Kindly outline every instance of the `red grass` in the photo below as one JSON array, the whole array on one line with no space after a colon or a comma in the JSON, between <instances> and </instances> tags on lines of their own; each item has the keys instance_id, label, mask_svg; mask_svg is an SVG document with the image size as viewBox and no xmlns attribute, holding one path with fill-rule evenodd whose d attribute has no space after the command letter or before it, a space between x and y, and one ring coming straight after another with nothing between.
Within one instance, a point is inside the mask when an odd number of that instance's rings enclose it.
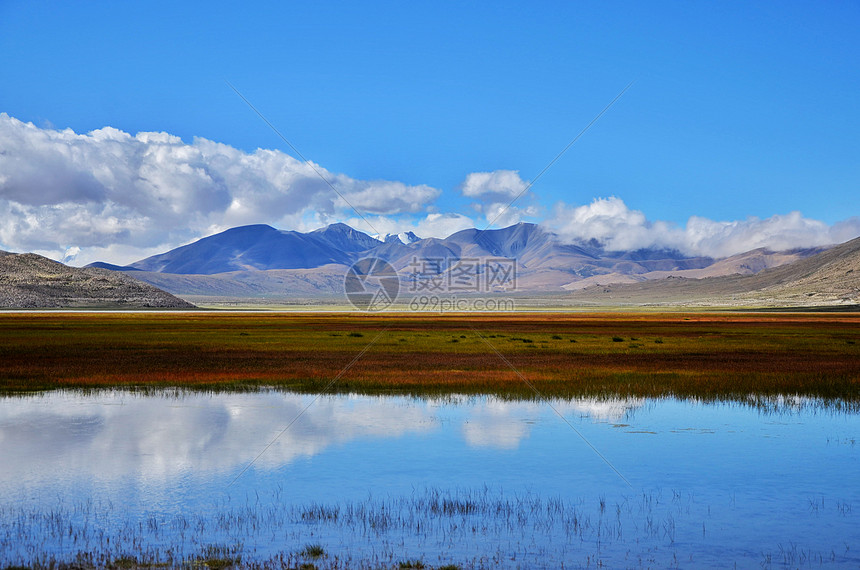
<instances>
[{"instance_id":1,"label":"red grass","mask_svg":"<svg viewBox=\"0 0 860 570\"><path fill-rule=\"evenodd\" d=\"M344 391L430 393L449 392L531 394L527 380L546 395L608 394L722 396L750 393L793 393L860 400L860 317L853 315L556 314L454 315L450 316L319 314L0 314L0 390L11 391L69 387L168 386L233 389L249 385L277 385L299 390L320 390L340 376L330 389ZM344 373L345 367L369 344L373 346ZM517 370L512 370L496 352L500 352Z\"/></svg>"}]
</instances>

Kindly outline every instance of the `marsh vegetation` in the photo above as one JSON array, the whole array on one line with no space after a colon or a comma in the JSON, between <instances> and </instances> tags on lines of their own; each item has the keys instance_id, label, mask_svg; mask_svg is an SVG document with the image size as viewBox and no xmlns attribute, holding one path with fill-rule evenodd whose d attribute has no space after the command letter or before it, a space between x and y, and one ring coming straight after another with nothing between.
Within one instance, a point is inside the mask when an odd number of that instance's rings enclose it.
<instances>
[{"instance_id":1,"label":"marsh vegetation","mask_svg":"<svg viewBox=\"0 0 860 570\"><path fill-rule=\"evenodd\" d=\"M860 315L692 314L540 314L431 316L403 314L376 315L312 314L0 314L0 391L11 393L59 388L172 387L233 390L271 385L294 391L432 396L449 393L488 394L517 398L536 397L524 378L546 397L610 396L669 397L746 400L750 394L773 396L788 394L856 402L860 399Z\"/></svg>"}]
</instances>

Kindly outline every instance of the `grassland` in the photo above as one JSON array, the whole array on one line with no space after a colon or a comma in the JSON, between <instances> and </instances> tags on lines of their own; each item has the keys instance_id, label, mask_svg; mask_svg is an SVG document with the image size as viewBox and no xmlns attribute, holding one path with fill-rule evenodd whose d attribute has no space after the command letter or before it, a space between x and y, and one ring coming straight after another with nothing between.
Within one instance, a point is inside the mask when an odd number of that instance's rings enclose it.
<instances>
[{"instance_id":1,"label":"grassland","mask_svg":"<svg viewBox=\"0 0 860 570\"><path fill-rule=\"evenodd\" d=\"M264 385L304 392L398 393L421 396L454 393L484 393L516 398L589 396L692 397L710 399L745 399L751 394L767 396L785 394L860 402L860 314L658 314L654 313L558 314L484 314L436 315L418 314L76 313L0 313L0 392L9 393L65 388L164 387L237 391Z\"/></svg>"}]
</instances>

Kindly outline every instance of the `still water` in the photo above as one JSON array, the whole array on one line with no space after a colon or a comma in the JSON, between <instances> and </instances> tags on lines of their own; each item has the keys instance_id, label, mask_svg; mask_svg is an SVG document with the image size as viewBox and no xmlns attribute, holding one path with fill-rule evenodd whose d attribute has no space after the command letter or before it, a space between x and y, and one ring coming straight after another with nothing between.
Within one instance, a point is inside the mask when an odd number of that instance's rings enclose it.
<instances>
[{"instance_id":1,"label":"still water","mask_svg":"<svg viewBox=\"0 0 860 570\"><path fill-rule=\"evenodd\" d=\"M504 401L491 397L412 398L353 396L317 396L269 391L230 394L98 392L58 392L0 399L0 566L38 562L87 560L96 565L123 557L176 563L205 557L271 565L376 568L420 560L429 567L454 564L462 568L651 567L860 567L860 414L820 402L788 399L751 404L635 399L600 400Z\"/></svg>"}]
</instances>

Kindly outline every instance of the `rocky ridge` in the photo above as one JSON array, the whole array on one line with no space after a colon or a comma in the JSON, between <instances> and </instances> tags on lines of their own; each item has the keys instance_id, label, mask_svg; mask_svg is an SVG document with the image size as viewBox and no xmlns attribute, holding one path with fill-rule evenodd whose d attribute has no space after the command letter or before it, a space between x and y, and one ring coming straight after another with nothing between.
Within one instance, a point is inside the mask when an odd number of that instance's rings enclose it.
<instances>
[{"instance_id":1,"label":"rocky ridge","mask_svg":"<svg viewBox=\"0 0 860 570\"><path fill-rule=\"evenodd\" d=\"M140 281L122 273L96 268L73 268L33 253L17 254L0 251L0 308L13 309L48 308L116 308L139 309L149 308L170 309L189 309L195 306L152 285Z\"/></svg>"}]
</instances>

